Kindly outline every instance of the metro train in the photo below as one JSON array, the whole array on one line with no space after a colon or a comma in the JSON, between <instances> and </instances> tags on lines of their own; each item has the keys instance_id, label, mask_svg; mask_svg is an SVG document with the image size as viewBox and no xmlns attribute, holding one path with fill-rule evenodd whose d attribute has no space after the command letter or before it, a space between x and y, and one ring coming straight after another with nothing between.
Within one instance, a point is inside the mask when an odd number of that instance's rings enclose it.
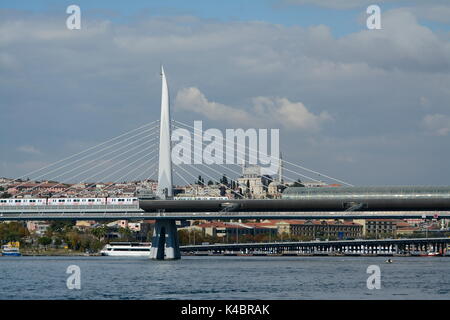
<instances>
[{"instance_id":1,"label":"metro train","mask_svg":"<svg viewBox=\"0 0 450 320\"><path fill-rule=\"evenodd\" d=\"M134 205L139 203L138 198L134 197L113 198L110 197L106 198L24 198L18 199L14 198L6 199L0 199L0 206L52 206L63 205L67 206L90 205Z\"/></svg>"},{"instance_id":2,"label":"metro train","mask_svg":"<svg viewBox=\"0 0 450 320\"><path fill-rule=\"evenodd\" d=\"M54 206L63 205L68 206L91 205L135 205L139 203L138 197L128 197L116 198L108 197L106 198L19 198L21 199L14 198L4 199L0 199L0 207L3 206ZM228 197L174 197L174 200L228 200Z\"/></svg>"}]
</instances>

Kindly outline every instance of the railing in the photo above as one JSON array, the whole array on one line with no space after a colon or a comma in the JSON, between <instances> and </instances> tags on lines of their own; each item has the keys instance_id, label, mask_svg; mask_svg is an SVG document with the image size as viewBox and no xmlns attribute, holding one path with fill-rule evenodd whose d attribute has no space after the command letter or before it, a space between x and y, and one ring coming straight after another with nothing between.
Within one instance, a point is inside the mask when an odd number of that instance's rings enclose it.
<instances>
[{"instance_id":1,"label":"railing","mask_svg":"<svg viewBox=\"0 0 450 320\"><path fill-rule=\"evenodd\" d=\"M94 217L96 216L105 218L109 217L113 218L126 217L130 218L137 217L157 219L212 219L251 218L292 219L333 219L350 218L354 219L387 218L393 219L396 218L450 218L450 211L393 211L363 212L328 212L324 211L304 212L203 212L199 213L191 212L166 212L162 210L159 212L146 212L137 205L87 205L85 206L26 206L0 207L0 220L4 220L8 218L16 218L21 219L37 217L42 218L81 217Z\"/></svg>"},{"instance_id":2,"label":"railing","mask_svg":"<svg viewBox=\"0 0 450 320\"><path fill-rule=\"evenodd\" d=\"M367 245L378 244L383 245L390 244L394 245L395 244L401 245L402 244L413 244L436 243L450 243L450 238L441 238L412 238L390 239L368 239L346 240L320 241L288 241L261 243L237 243L219 244L197 245L190 245L180 246L180 249L185 251L195 249L211 250L214 249L226 249L231 247L238 248L242 248L249 247L247 248L270 247L290 247L305 246L309 247L318 246L363 245Z\"/></svg>"},{"instance_id":3,"label":"railing","mask_svg":"<svg viewBox=\"0 0 450 320\"><path fill-rule=\"evenodd\" d=\"M63 210L102 210L107 209L105 210L115 209L119 210L120 209L140 209L138 204L134 204L132 205L56 205L34 206L0 206L0 211L39 211L46 210L44 211Z\"/></svg>"}]
</instances>

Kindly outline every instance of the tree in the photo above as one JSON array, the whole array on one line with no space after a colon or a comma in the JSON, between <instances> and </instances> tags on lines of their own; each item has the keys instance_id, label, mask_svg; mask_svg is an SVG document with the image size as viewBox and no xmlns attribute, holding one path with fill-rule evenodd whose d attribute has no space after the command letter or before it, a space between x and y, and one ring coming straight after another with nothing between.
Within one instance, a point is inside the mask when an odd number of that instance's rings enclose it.
<instances>
[{"instance_id":1,"label":"tree","mask_svg":"<svg viewBox=\"0 0 450 320\"><path fill-rule=\"evenodd\" d=\"M226 188L224 186L220 186L219 188L220 192L220 196L225 196L226 194Z\"/></svg>"},{"instance_id":2,"label":"tree","mask_svg":"<svg viewBox=\"0 0 450 320\"><path fill-rule=\"evenodd\" d=\"M185 230L178 230L178 236L180 245L189 245L189 231Z\"/></svg>"},{"instance_id":3,"label":"tree","mask_svg":"<svg viewBox=\"0 0 450 320\"><path fill-rule=\"evenodd\" d=\"M267 186L273 181L275 180L269 175L263 175L261 179L264 186Z\"/></svg>"},{"instance_id":4,"label":"tree","mask_svg":"<svg viewBox=\"0 0 450 320\"><path fill-rule=\"evenodd\" d=\"M294 182L292 186L295 187L305 187L304 184L303 185L300 179L296 179L298 180Z\"/></svg>"},{"instance_id":5,"label":"tree","mask_svg":"<svg viewBox=\"0 0 450 320\"><path fill-rule=\"evenodd\" d=\"M105 238L106 235L108 231L108 228L105 226L100 226L102 227L98 227L91 230L92 234L100 240L104 238Z\"/></svg>"},{"instance_id":6,"label":"tree","mask_svg":"<svg viewBox=\"0 0 450 320\"><path fill-rule=\"evenodd\" d=\"M24 227L22 223L16 222L12 222L8 223L0 223L0 241L4 242L15 241L19 241L23 239L24 237L29 236L29 233L26 227Z\"/></svg>"},{"instance_id":7,"label":"tree","mask_svg":"<svg viewBox=\"0 0 450 320\"><path fill-rule=\"evenodd\" d=\"M62 240L60 238L56 238L54 241L54 245L57 246L61 246L62 244Z\"/></svg>"},{"instance_id":8,"label":"tree","mask_svg":"<svg viewBox=\"0 0 450 320\"><path fill-rule=\"evenodd\" d=\"M197 185L202 186L204 186L205 185L204 180L201 175L198 176Z\"/></svg>"},{"instance_id":9,"label":"tree","mask_svg":"<svg viewBox=\"0 0 450 320\"><path fill-rule=\"evenodd\" d=\"M129 241L130 241L132 237L132 233L130 229L126 228L124 228L120 227L118 231L122 240Z\"/></svg>"},{"instance_id":10,"label":"tree","mask_svg":"<svg viewBox=\"0 0 450 320\"><path fill-rule=\"evenodd\" d=\"M220 183L226 186L228 186L228 180L225 174L224 174L220 181Z\"/></svg>"},{"instance_id":11,"label":"tree","mask_svg":"<svg viewBox=\"0 0 450 320\"><path fill-rule=\"evenodd\" d=\"M75 231L71 231L67 233L65 239L68 244L69 248L73 249L74 250L79 250L81 245L80 244L80 235Z\"/></svg>"},{"instance_id":12,"label":"tree","mask_svg":"<svg viewBox=\"0 0 450 320\"><path fill-rule=\"evenodd\" d=\"M207 186L210 186L214 184L215 183L211 180L209 180L207 184L209 185Z\"/></svg>"},{"instance_id":13,"label":"tree","mask_svg":"<svg viewBox=\"0 0 450 320\"><path fill-rule=\"evenodd\" d=\"M44 236L40 238L39 237L38 242L39 244L44 246L46 247L52 243L52 239L49 237Z\"/></svg>"}]
</instances>

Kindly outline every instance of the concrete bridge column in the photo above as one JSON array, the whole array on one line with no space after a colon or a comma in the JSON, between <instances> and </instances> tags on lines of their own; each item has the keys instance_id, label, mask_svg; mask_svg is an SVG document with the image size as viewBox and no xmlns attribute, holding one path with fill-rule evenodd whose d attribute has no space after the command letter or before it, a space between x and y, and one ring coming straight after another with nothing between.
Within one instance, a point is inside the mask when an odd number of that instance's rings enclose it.
<instances>
[{"instance_id":1,"label":"concrete bridge column","mask_svg":"<svg viewBox=\"0 0 450 320\"><path fill-rule=\"evenodd\" d=\"M180 250L176 224L175 225L175 220L169 219L162 220L156 220L153 234L150 258L158 260L172 260L181 258Z\"/></svg>"}]
</instances>

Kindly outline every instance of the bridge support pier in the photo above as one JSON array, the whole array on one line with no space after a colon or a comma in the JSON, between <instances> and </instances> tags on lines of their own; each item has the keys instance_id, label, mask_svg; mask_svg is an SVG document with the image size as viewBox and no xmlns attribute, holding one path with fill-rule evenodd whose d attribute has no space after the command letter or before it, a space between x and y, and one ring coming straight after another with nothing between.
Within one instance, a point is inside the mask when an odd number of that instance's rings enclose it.
<instances>
[{"instance_id":1,"label":"bridge support pier","mask_svg":"<svg viewBox=\"0 0 450 320\"><path fill-rule=\"evenodd\" d=\"M153 235L150 256L151 259L160 260L173 260L181 258L180 250L176 224L174 219L165 219L163 220L156 220Z\"/></svg>"}]
</instances>

